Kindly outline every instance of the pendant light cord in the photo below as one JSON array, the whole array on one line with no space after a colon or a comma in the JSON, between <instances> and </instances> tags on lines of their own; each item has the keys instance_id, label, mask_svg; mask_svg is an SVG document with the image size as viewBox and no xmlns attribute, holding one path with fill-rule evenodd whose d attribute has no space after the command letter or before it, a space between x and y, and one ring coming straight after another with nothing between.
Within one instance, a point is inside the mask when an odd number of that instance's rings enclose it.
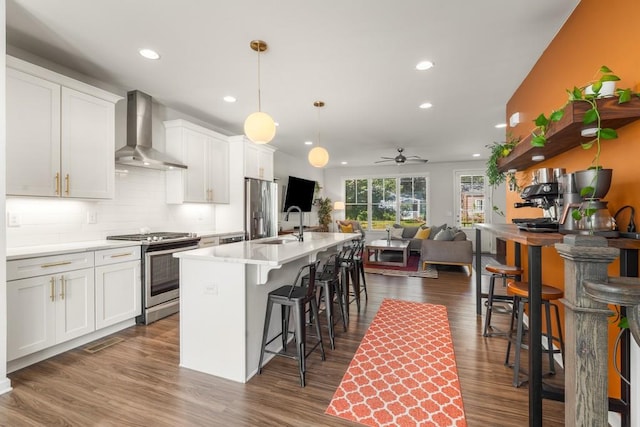
<instances>
[{"instance_id":1,"label":"pendant light cord","mask_svg":"<svg viewBox=\"0 0 640 427\"><path fill-rule=\"evenodd\" d=\"M261 50L259 46L258 48L258 74L257 78L258 80L258 110L260 113L261 109L261 96L260 67L260 56Z\"/></svg>"},{"instance_id":2,"label":"pendant light cord","mask_svg":"<svg viewBox=\"0 0 640 427\"><path fill-rule=\"evenodd\" d=\"M320 111L321 107L318 107L318 125L317 134L318 144L319 148L321 146L320 139L320 126L321 128L320 121Z\"/></svg>"}]
</instances>

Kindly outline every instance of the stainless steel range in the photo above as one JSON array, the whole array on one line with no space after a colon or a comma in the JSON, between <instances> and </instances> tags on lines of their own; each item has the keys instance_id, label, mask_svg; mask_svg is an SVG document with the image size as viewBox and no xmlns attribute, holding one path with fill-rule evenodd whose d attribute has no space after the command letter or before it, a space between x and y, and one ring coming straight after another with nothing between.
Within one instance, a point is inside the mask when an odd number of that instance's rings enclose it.
<instances>
[{"instance_id":1,"label":"stainless steel range","mask_svg":"<svg viewBox=\"0 0 640 427\"><path fill-rule=\"evenodd\" d=\"M141 243L142 281L143 286L142 297L143 310L141 316L136 318L137 324L148 324L179 311L179 260L173 257L174 253L198 248L200 238L191 233L158 232L158 233L137 234L108 236L108 240L118 240L137 241Z\"/></svg>"}]
</instances>

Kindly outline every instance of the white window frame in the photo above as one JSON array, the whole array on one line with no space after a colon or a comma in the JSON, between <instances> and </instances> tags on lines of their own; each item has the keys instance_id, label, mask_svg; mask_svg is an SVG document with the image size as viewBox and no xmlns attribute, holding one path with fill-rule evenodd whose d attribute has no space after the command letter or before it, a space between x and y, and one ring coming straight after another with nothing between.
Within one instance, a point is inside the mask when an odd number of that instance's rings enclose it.
<instances>
[{"instance_id":1,"label":"white window frame","mask_svg":"<svg viewBox=\"0 0 640 427\"><path fill-rule=\"evenodd\" d=\"M397 178L396 186L397 194L399 193L400 178L414 177L424 177L426 182L426 192L425 190L427 207L425 212L427 222L431 217L431 196L430 175L427 171L423 173L414 173L392 174L387 173L383 174L369 175L357 175L341 177L341 197L346 203L345 184L346 180L362 180L366 179L368 181L367 190L367 197L368 201L367 206L367 220L366 224L361 224L368 230L372 230L372 217L371 200L372 192L371 179L391 178ZM399 209L400 197L397 198L398 208L396 211L396 221L400 221L400 211Z\"/></svg>"}]
</instances>

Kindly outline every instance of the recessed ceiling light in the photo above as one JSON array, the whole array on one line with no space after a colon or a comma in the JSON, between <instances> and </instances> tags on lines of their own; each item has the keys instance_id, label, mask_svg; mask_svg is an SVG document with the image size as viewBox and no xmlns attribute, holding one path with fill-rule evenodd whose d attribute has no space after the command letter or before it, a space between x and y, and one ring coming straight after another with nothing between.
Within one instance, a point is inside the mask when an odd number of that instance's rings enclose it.
<instances>
[{"instance_id":1,"label":"recessed ceiling light","mask_svg":"<svg viewBox=\"0 0 640 427\"><path fill-rule=\"evenodd\" d=\"M341 163L342 165L346 165L349 163L345 161L342 161Z\"/></svg>"},{"instance_id":2,"label":"recessed ceiling light","mask_svg":"<svg viewBox=\"0 0 640 427\"><path fill-rule=\"evenodd\" d=\"M420 61L416 66L416 70L422 71L427 70L433 67L434 65L434 63L430 61Z\"/></svg>"},{"instance_id":3,"label":"recessed ceiling light","mask_svg":"<svg viewBox=\"0 0 640 427\"><path fill-rule=\"evenodd\" d=\"M472 154L472 157L480 157L480 154L479 153L476 153Z\"/></svg>"},{"instance_id":4,"label":"recessed ceiling light","mask_svg":"<svg viewBox=\"0 0 640 427\"><path fill-rule=\"evenodd\" d=\"M305 141L304 144L307 145L313 145L313 142L311 141Z\"/></svg>"},{"instance_id":5,"label":"recessed ceiling light","mask_svg":"<svg viewBox=\"0 0 640 427\"><path fill-rule=\"evenodd\" d=\"M495 125L495 128L501 129L502 128L506 128L507 124L505 123L500 123Z\"/></svg>"},{"instance_id":6,"label":"recessed ceiling light","mask_svg":"<svg viewBox=\"0 0 640 427\"><path fill-rule=\"evenodd\" d=\"M419 108L424 109L428 109L432 107L432 104L428 102L426 102L422 104L419 107Z\"/></svg>"},{"instance_id":7,"label":"recessed ceiling light","mask_svg":"<svg viewBox=\"0 0 640 427\"><path fill-rule=\"evenodd\" d=\"M156 60L160 58L160 55L155 51L151 49L145 48L143 48L139 50L139 54L145 58L153 60Z\"/></svg>"},{"instance_id":8,"label":"recessed ceiling light","mask_svg":"<svg viewBox=\"0 0 640 427\"><path fill-rule=\"evenodd\" d=\"M236 102L236 98L232 96L226 96L222 99L225 101L229 103L233 103Z\"/></svg>"}]
</instances>

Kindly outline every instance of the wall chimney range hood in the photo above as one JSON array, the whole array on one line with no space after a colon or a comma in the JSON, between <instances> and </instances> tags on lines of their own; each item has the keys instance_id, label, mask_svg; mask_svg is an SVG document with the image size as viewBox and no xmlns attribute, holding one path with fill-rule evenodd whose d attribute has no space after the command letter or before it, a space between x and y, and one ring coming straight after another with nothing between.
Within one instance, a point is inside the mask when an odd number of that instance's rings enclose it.
<instances>
[{"instance_id":1,"label":"wall chimney range hood","mask_svg":"<svg viewBox=\"0 0 640 427\"><path fill-rule=\"evenodd\" d=\"M152 97L138 90L127 92L127 138L126 145L115 152L115 160L116 164L162 170L179 169L187 169L187 166L175 159L157 150L152 147Z\"/></svg>"}]
</instances>

